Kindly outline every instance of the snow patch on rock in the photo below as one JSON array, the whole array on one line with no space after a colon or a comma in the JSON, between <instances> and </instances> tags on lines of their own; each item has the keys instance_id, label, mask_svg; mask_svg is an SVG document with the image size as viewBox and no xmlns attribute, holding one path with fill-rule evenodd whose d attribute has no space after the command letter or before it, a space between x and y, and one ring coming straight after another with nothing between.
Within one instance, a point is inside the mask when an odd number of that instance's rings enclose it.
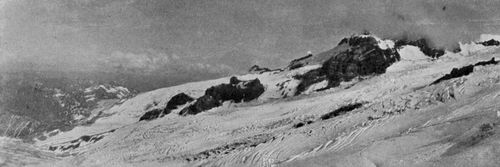
<instances>
[{"instance_id":1,"label":"snow patch on rock","mask_svg":"<svg viewBox=\"0 0 500 167\"><path fill-rule=\"evenodd\" d=\"M391 40L387 39L382 39L376 36L372 35L360 35L360 37L367 38L372 37L370 38L374 38L377 41L379 48L383 50L390 49L394 48L395 46L395 42Z\"/></svg>"}]
</instances>

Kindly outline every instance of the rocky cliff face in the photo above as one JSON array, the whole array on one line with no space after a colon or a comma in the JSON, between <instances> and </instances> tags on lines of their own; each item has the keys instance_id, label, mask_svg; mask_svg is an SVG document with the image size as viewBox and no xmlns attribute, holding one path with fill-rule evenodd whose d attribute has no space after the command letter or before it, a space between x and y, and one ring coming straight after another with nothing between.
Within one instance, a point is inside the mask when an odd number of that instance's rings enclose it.
<instances>
[{"instance_id":1,"label":"rocky cliff face","mask_svg":"<svg viewBox=\"0 0 500 167\"><path fill-rule=\"evenodd\" d=\"M350 81L355 78L365 76L384 73L386 68L400 59L400 57L393 44L391 47L384 46L382 47L379 45L382 41L370 36L353 36L355 37L345 38L339 43L337 47L329 51L320 54L324 62L321 63L321 68L314 70L312 70L302 75L294 76L302 82L298 85L296 94L299 94L312 85L326 80L328 82L328 86L323 89L338 86L341 82ZM291 61L291 67L300 65L297 64L309 64L308 59L315 58L312 56L311 56Z\"/></svg>"}]
</instances>

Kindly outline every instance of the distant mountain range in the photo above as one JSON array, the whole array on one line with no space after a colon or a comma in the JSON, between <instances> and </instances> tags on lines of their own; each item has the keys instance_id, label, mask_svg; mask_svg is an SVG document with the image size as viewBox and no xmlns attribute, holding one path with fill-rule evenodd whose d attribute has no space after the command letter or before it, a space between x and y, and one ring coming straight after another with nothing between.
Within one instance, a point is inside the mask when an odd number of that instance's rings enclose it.
<instances>
[{"instance_id":1,"label":"distant mountain range","mask_svg":"<svg viewBox=\"0 0 500 167\"><path fill-rule=\"evenodd\" d=\"M1 106L0 119L0 134L4 136L27 139L31 138L56 129L62 130L66 130L70 129L74 126L83 124L82 120L91 120L93 116L91 111L99 107L104 104L111 105L103 102L107 101L113 104L121 103L126 99L134 96L138 91L126 88L115 82L107 83L100 83L92 80L78 79L73 79L62 77L54 77L35 73L19 72L17 73L7 73L1 75L1 91L0 102Z\"/></svg>"}]
</instances>

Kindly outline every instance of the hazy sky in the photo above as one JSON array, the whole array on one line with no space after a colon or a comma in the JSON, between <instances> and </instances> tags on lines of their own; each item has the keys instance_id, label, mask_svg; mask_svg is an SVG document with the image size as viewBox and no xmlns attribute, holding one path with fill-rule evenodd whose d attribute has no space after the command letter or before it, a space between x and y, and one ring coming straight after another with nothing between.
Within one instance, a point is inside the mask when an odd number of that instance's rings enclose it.
<instances>
[{"instance_id":1,"label":"hazy sky","mask_svg":"<svg viewBox=\"0 0 500 167\"><path fill-rule=\"evenodd\" d=\"M384 37L396 37L408 32L428 36L441 45L474 37L480 33L499 33L500 0L456 0L442 1L390 0L367 1L363 0L207 0L0 0L0 64L5 68L23 67L63 70L106 70L120 66L127 68L137 68L152 72L160 68L167 70L178 68L217 70L243 70L254 64L276 67L285 65L289 60L304 55L308 49L316 53L334 47L340 38L365 29Z\"/></svg>"}]
</instances>

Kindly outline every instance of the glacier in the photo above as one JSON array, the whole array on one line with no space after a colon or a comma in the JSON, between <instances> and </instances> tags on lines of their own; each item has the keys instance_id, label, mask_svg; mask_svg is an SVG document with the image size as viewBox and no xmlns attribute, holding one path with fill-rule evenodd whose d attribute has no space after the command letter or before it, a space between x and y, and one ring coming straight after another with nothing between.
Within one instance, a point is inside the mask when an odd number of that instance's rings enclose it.
<instances>
[{"instance_id":1,"label":"glacier","mask_svg":"<svg viewBox=\"0 0 500 167\"><path fill-rule=\"evenodd\" d=\"M500 166L500 141L498 133L500 105L500 66L493 64L474 67L474 71L470 74L433 83L454 69L493 59L500 60L500 46L484 46L474 42L462 44L459 52L447 52L438 58L432 58L426 55L416 46L406 45L396 48L393 41L361 34L360 38L375 38L381 50L396 49L400 58L386 68L384 73L372 73L345 80L335 86L329 86L327 78L309 85L305 91L297 93L297 87L303 82L296 77L322 68L322 62L329 59L325 57L305 59L302 67L235 76L241 80L258 79L266 89L257 99L247 102L224 101L222 105L194 115L180 116L179 112L194 102L180 106L165 116L148 121L139 121L140 117L148 111L164 108L172 97L182 92L194 98L202 97L208 88L228 82L232 76L211 80L189 83L142 93L102 111L104 115L90 125L76 127L69 131L60 132L45 139L37 139L31 147L47 156L35 164L28 163L23 165L44 166L364 166L368 167L385 166ZM485 35L478 42L497 38ZM356 55L366 56L367 51ZM341 48L350 51L357 48Z\"/></svg>"}]
</instances>

